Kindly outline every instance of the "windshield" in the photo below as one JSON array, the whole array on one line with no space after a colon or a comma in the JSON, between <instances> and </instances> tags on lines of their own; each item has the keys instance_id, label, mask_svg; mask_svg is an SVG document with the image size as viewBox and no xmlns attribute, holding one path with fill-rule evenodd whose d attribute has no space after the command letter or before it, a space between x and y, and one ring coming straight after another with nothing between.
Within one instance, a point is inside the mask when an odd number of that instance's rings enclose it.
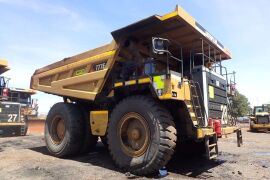
<instances>
[{"instance_id":1,"label":"windshield","mask_svg":"<svg viewBox=\"0 0 270 180\"><path fill-rule=\"evenodd\" d=\"M264 107L260 106L261 107L255 107L254 112L255 113L265 112L269 112L269 111L268 107Z\"/></svg>"},{"instance_id":2,"label":"windshield","mask_svg":"<svg viewBox=\"0 0 270 180\"><path fill-rule=\"evenodd\" d=\"M11 92L11 95L9 100L13 102L18 102L18 103L30 105L31 103L31 95L27 93L19 92Z\"/></svg>"},{"instance_id":3,"label":"windshield","mask_svg":"<svg viewBox=\"0 0 270 180\"><path fill-rule=\"evenodd\" d=\"M25 93L22 93L20 94L19 103L26 104L31 104L31 96L30 95Z\"/></svg>"}]
</instances>

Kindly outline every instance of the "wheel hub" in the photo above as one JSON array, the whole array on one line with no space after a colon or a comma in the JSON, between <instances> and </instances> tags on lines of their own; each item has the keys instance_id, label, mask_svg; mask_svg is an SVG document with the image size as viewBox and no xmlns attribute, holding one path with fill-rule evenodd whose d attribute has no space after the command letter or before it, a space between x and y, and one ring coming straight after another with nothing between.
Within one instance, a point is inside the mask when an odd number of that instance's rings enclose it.
<instances>
[{"instance_id":1,"label":"wheel hub","mask_svg":"<svg viewBox=\"0 0 270 180\"><path fill-rule=\"evenodd\" d=\"M136 157L140 156L145 153L148 147L150 140L150 133L147 122L146 121L142 116L137 113L133 112L129 113L128 113L122 117L120 121L119 120L118 136L120 139L121 144L121 148L125 154L132 157Z\"/></svg>"},{"instance_id":2,"label":"wheel hub","mask_svg":"<svg viewBox=\"0 0 270 180\"><path fill-rule=\"evenodd\" d=\"M64 120L59 116L55 116L55 117L52 122L51 126L50 130L51 128L50 136L51 134L52 141L56 144L60 144L64 138L66 130L65 127Z\"/></svg>"},{"instance_id":3,"label":"wheel hub","mask_svg":"<svg viewBox=\"0 0 270 180\"><path fill-rule=\"evenodd\" d=\"M131 131L129 139L134 140L134 141L139 140L140 136L141 136L140 131L140 130L136 128Z\"/></svg>"}]
</instances>

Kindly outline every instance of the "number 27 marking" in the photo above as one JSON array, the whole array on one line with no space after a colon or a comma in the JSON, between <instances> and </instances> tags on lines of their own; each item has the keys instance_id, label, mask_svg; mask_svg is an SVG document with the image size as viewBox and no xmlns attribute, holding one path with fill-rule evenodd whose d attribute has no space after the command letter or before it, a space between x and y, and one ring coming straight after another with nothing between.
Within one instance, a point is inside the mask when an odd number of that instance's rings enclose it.
<instances>
[{"instance_id":1,"label":"number 27 marking","mask_svg":"<svg viewBox=\"0 0 270 180\"><path fill-rule=\"evenodd\" d=\"M8 122L15 122L17 117L17 114L8 114L9 120L8 118Z\"/></svg>"}]
</instances>

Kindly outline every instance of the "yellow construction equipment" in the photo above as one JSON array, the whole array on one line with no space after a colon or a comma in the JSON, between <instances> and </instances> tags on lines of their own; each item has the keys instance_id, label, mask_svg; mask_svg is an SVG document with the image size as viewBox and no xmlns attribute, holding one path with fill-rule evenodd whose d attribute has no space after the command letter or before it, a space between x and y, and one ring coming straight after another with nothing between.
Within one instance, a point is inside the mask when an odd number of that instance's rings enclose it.
<instances>
[{"instance_id":1,"label":"yellow construction equipment","mask_svg":"<svg viewBox=\"0 0 270 180\"><path fill-rule=\"evenodd\" d=\"M26 135L28 127L28 116L33 114L33 110L31 102L31 95L35 94L35 91L30 89L14 88L9 88L8 84L10 79L1 75L10 69L8 66L8 61L4 60L0 60L0 116L0 136Z\"/></svg>"},{"instance_id":2,"label":"yellow construction equipment","mask_svg":"<svg viewBox=\"0 0 270 180\"><path fill-rule=\"evenodd\" d=\"M250 130L252 131L265 130L269 130L270 132L270 104L265 104L261 106L255 106L253 112L252 116L250 118Z\"/></svg>"},{"instance_id":3,"label":"yellow construction equipment","mask_svg":"<svg viewBox=\"0 0 270 180\"><path fill-rule=\"evenodd\" d=\"M228 113L228 96L234 94L234 87L235 83L231 83L228 79L227 69L220 63L231 58L230 52L213 36L201 26L198 22L179 6L172 12L161 16L155 15L112 32L113 40L110 44L70 57L36 70L31 79L31 88L37 90L55 95L62 96L64 101L54 105L49 112L46 120L45 131L45 139L47 147L51 154L58 157L64 157L87 152L94 146L99 135L105 144L107 144L113 159L119 167L136 174L143 175L152 173L166 165L174 153L176 145L185 150L186 144L193 144L194 150L205 155L209 159L215 158L218 153L217 138L215 130L208 122L208 118L218 119L223 127L234 124L233 119Z\"/></svg>"}]
</instances>

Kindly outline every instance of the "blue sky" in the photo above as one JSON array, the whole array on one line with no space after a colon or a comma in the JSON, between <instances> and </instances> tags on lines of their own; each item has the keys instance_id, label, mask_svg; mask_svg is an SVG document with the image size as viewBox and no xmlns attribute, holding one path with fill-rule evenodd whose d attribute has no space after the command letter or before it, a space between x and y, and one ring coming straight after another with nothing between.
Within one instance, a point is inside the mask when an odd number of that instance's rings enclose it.
<instances>
[{"instance_id":1,"label":"blue sky","mask_svg":"<svg viewBox=\"0 0 270 180\"><path fill-rule=\"evenodd\" d=\"M0 58L4 58L8 60L12 69L4 75L12 77L10 86L17 87L29 87L30 78L35 69L42 67L68 56L71 56L106 43L110 42L112 39L110 32L121 27L154 14L158 14L162 15L173 10L176 4L180 5L187 11L212 34L226 46L230 49L233 55L233 59L225 63L229 69L237 71L237 87L241 93L245 94L249 99L252 105L269 102L270 100L270 59L267 57L270 50L270 26L268 22L270 18L269 8L270 4L270 0L258 0L254 1L240 0L207 0L195 0L181 1L173 0L169 1L159 0L117 0L112 1L104 0L94 1L72 0L67 1L61 0L0 0ZM51 95L40 93L38 95L41 111L47 111L53 103L62 99Z\"/></svg>"}]
</instances>

